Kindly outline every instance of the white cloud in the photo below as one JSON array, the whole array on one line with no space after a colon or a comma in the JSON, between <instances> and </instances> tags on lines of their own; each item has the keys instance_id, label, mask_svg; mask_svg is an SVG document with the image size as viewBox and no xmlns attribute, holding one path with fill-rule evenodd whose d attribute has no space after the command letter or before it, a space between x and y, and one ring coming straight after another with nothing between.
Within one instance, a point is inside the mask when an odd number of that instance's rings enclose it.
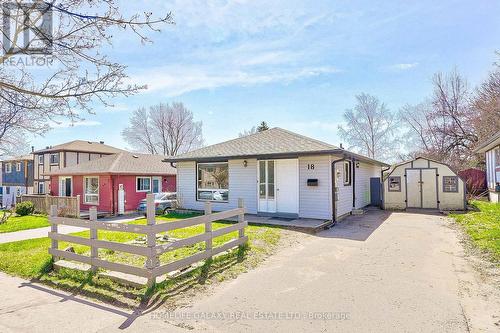
<instances>
[{"instance_id":1,"label":"white cloud","mask_svg":"<svg viewBox=\"0 0 500 333\"><path fill-rule=\"evenodd\" d=\"M192 91L204 89L214 89L220 87L236 85L243 86L276 82L288 83L303 78L334 73L340 71L333 67L313 67L297 68L277 70L271 72L259 71L258 72L235 68L229 68L225 70L217 70L204 66L189 66L179 67L168 66L154 69L147 72L137 75L131 77L131 81L140 84L148 84L148 92L161 91L170 97L178 96Z\"/></svg>"},{"instance_id":2,"label":"white cloud","mask_svg":"<svg viewBox=\"0 0 500 333\"><path fill-rule=\"evenodd\" d=\"M85 120L73 122L65 120L63 121L53 122L50 126L53 128L60 128L81 127L86 127L99 126L103 124L99 121Z\"/></svg>"},{"instance_id":3,"label":"white cloud","mask_svg":"<svg viewBox=\"0 0 500 333\"><path fill-rule=\"evenodd\" d=\"M402 70L400 71L408 70L414 68L420 64L417 62L413 62L415 63L402 63L396 64L389 66L390 69L397 70Z\"/></svg>"}]
</instances>

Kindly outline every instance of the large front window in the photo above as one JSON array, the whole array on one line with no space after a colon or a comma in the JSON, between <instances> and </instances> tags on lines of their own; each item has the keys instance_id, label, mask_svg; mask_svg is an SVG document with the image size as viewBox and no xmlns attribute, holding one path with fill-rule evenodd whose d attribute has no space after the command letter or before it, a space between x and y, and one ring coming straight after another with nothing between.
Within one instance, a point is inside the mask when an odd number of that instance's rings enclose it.
<instances>
[{"instance_id":1,"label":"large front window","mask_svg":"<svg viewBox=\"0 0 500 333\"><path fill-rule=\"evenodd\" d=\"M97 177L84 177L84 203L89 204L98 204L99 202L99 178Z\"/></svg>"},{"instance_id":2,"label":"large front window","mask_svg":"<svg viewBox=\"0 0 500 333\"><path fill-rule=\"evenodd\" d=\"M222 201L228 201L229 187L228 188L229 182L228 165L227 161L222 163L199 163L197 166L197 200Z\"/></svg>"}]
</instances>

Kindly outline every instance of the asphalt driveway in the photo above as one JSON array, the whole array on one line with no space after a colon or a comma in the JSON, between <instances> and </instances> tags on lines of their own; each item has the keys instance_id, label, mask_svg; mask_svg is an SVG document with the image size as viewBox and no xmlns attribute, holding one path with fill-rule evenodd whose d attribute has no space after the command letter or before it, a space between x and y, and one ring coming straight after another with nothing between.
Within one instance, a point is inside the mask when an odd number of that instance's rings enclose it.
<instances>
[{"instance_id":1,"label":"asphalt driveway","mask_svg":"<svg viewBox=\"0 0 500 333\"><path fill-rule=\"evenodd\" d=\"M351 217L331 229L314 236L301 234L294 238L294 244L281 250L258 268L213 288L210 294L202 295L171 312L161 308L138 317L133 314L106 306L96 305L77 297L59 292L49 292L46 287L27 284L18 279L0 276L0 289L4 295L0 307L0 332L41 331L50 327L59 327L58 331L136 331L163 332L199 330L227 332L283 331L294 332L360 331L379 332L461 332L498 329L500 304L498 294L480 279L464 256L463 248L449 220L441 216L373 211L367 215Z\"/></svg>"}]
</instances>

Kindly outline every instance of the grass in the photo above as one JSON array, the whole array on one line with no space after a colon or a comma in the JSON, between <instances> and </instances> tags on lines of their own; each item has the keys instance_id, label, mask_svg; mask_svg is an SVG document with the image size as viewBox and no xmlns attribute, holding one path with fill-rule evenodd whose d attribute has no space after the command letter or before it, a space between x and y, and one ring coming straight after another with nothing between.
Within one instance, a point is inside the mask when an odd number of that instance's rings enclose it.
<instances>
[{"instance_id":1,"label":"grass","mask_svg":"<svg viewBox=\"0 0 500 333\"><path fill-rule=\"evenodd\" d=\"M204 285L234 277L257 265L275 250L280 238L280 229L268 226L248 226L245 233L249 238L249 243L246 247L235 249L213 259L202 262L202 266L198 267L190 272L173 279L168 279L149 291L145 288L139 289L122 286L108 279L89 273L85 273L64 269L57 272L52 270L52 259L47 250L50 245L50 239L45 238L0 244L0 271L41 282L57 288L84 295L119 306L128 307L134 307L142 302L154 300L166 301L179 294L179 290L186 290L200 288ZM103 249L99 249L99 257L108 261L131 264L141 267L145 261L144 257ZM200 243L162 254L160 258L161 265L170 262L192 255L204 249L204 243ZM144 235L118 232L99 231L99 239L123 243L133 241ZM167 232L168 238L186 238L204 232L204 225L199 225ZM59 248L63 249L72 245L76 253L89 255L90 247L63 242L59 242ZM213 246L217 247L237 236L237 231L213 239ZM165 223L183 218L191 217L186 215L170 215L157 218L157 223ZM212 224L213 231L228 226L232 222L219 221ZM89 231L72 234L79 236L89 238ZM134 224L146 224L146 219L141 219L129 223Z\"/></svg>"},{"instance_id":2,"label":"grass","mask_svg":"<svg viewBox=\"0 0 500 333\"><path fill-rule=\"evenodd\" d=\"M0 225L0 233L5 233L37 228L46 227L50 225L46 216L42 215L30 215L28 216L12 216L4 223Z\"/></svg>"},{"instance_id":3,"label":"grass","mask_svg":"<svg viewBox=\"0 0 500 333\"><path fill-rule=\"evenodd\" d=\"M500 261L500 204L480 201L474 201L470 204L477 210L464 214L453 214L451 215L459 224L463 226L466 232L470 237L474 245L489 255L493 261L499 263Z\"/></svg>"}]
</instances>

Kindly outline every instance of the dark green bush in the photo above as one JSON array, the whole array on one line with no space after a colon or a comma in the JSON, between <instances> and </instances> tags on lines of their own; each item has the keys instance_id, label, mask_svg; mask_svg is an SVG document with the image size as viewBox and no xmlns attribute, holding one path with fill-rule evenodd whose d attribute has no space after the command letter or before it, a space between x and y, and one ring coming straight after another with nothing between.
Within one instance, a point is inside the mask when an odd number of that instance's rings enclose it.
<instances>
[{"instance_id":1,"label":"dark green bush","mask_svg":"<svg viewBox=\"0 0 500 333\"><path fill-rule=\"evenodd\" d=\"M24 216L33 214L35 209L34 204L30 201L24 201L26 202L22 202L16 205L15 210L16 214L20 216Z\"/></svg>"}]
</instances>

